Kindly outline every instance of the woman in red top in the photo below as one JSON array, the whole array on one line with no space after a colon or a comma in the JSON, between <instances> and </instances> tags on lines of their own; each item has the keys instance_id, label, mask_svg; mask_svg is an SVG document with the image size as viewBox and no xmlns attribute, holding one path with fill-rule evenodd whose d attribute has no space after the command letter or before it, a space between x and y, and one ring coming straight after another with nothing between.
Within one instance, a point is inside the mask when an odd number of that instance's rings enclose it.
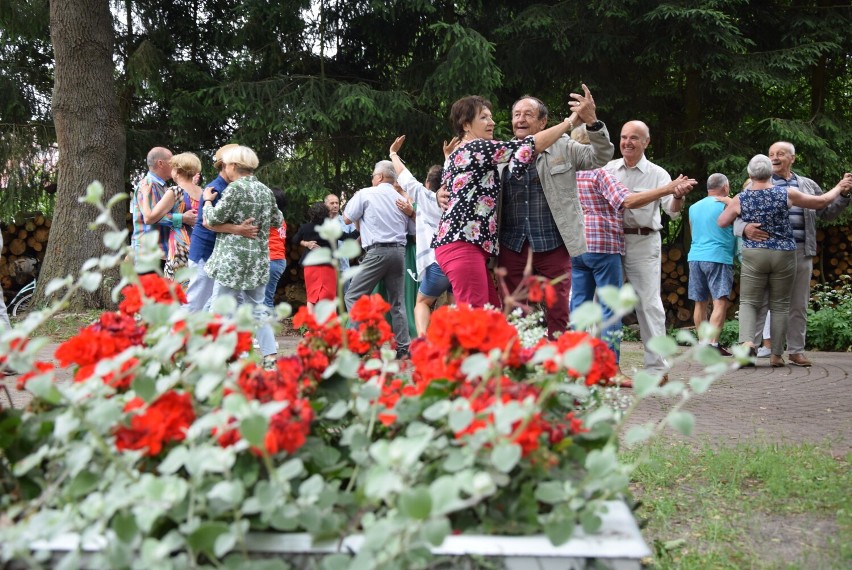
<instances>
[{"instance_id":1,"label":"woman in red top","mask_svg":"<svg viewBox=\"0 0 852 570\"><path fill-rule=\"evenodd\" d=\"M266 287L264 304L269 307L275 307L274 298L279 281L286 267L286 220L282 220L281 226L277 228L270 226L269 241L268 243L270 264L269 269L269 280ZM272 187L271 190L275 198L276 204L283 216L285 213L287 202L284 192L279 187Z\"/></svg>"}]
</instances>

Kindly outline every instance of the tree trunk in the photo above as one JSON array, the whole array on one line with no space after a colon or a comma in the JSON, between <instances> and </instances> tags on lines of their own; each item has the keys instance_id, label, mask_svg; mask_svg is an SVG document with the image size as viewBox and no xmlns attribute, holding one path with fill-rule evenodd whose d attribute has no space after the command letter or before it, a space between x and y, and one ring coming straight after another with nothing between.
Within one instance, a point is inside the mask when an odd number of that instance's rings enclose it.
<instances>
[{"instance_id":1,"label":"tree trunk","mask_svg":"<svg viewBox=\"0 0 852 570\"><path fill-rule=\"evenodd\" d=\"M104 186L104 202L124 189L125 133L118 107L114 83L113 48L114 36L113 23L108 0L50 0L50 30L55 60L55 78L52 107L59 151L58 184L54 215L44 263L40 275L36 298L42 301L45 287L52 278L77 275L85 260L107 253L102 241L104 229L90 230L88 226L97 216L95 208L78 202L90 183L98 179ZM93 293L81 292L70 302L73 309L112 307L109 291L119 276L116 272L105 276L103 287ZM113 218L124 228L124 204L113 209Z\"/></svg>"}]
</instances>

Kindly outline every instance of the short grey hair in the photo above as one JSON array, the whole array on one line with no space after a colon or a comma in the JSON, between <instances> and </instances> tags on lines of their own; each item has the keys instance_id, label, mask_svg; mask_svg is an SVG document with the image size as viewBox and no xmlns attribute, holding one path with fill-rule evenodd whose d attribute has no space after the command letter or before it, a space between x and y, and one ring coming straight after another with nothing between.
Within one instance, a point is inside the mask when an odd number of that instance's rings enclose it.
<instances>
[{"instance_id":1,"label":"short grey hair","mask_svg":"<svg viewBox=\"0 0 852 570\"><path fill-rule=\"evenodd\" d=\"M391 183L396 182L397 178L396 172L393 163L389 160L383 160L375 164L373 172L381 174L383 179L388 181Z\"/></svg>"},{"instance_id":2,"label":"short grey hair","mask_svg":"<svg viewBox=\"0 0 852 570\"><path fill-rule=\"evenodd\" d=\"M723 188L729 182L728 178L724 174L718 173L713 173L708 177L707 184L707 190L709 191Z\"/></svg>"},{"instance_id":3,"label":"short grey hair","mask_svg":"<svg viewBox=\"0 0 852 570\"><path fill-rule=\"evenodd\" d=\"M791 155L795 156L796 154L795 148L794 146L791 142L785 141L778 141L774 143L770 146L773 146L777 144L785 145L790 153Z\"/></svg>"},{"instance_id":4,"label":"short grey hair","mask_svg":"<svg viewBox=\"0 0 852 570\"><path fill-rule=\"evenodd\" d=\"M749 176L752 180L763 181L768 180L773 173L771 160L765 155L759 154L756 155L749 161L747 169Z\"/></svg>"},{"instance_id":5,"label":"short grey hair","mask_svg":"<svg viewBox=\"0 0 852 570\"><path fill-rule=\"evenodd\" d=\"M148 152L146 159L147 166L150 170L155 167L158 160L169 160L172 158L172 154L170 150L164 147L154 147Z\"/></svg>"}]
</instances>

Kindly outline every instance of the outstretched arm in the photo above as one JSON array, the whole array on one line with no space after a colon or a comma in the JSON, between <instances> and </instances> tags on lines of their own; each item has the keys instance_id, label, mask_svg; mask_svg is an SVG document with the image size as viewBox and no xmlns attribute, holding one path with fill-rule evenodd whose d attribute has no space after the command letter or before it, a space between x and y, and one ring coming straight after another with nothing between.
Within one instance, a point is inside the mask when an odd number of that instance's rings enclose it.
<instances>
[{"instance_id":1,"label":"outstretched arm","mask_svg":"<svg viewBox=\"0 0 852 570\"><path fill-rule=\"evenodd\" d=\"M679 177L660 187L639 192L632 192L624 199L623 206L626 209L635 209L646 205L668 195L682 196L689 192L698 182L694 179L689 178L684 175L680 175ZM682 203L682 199L676 199L672 205L673 210L678 202L677 209L679 212Z\"/></svg>"}]
</instances>

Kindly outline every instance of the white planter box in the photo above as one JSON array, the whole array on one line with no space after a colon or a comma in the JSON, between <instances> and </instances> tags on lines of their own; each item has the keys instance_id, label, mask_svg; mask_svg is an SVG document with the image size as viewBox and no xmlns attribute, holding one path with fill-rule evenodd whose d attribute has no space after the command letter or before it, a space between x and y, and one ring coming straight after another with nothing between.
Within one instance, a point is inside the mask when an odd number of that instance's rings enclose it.
<instances>
[{"instance_id":1,"label":"white planter box","mask_svg":"<svg viewBox=\"0 0 852 570\"><path fill-rule=\"evenodd\" d=\"M608 512L602 515L603 524L599 533L587 536L579 526L569 542L554 547L544 535L521 536L465 535L449 536L440 547L431 549L436 555L450 557L483 557L501 561L507 570L579 570L589 568L606 568L614 570L640 570L642 559L652 554L644 541L634 518L626 504L621 501L608 501ZM327 554L342 552L357 552L363 541L363 535L351 535L340 541L314 541L308 533L285 533L253 532L247 538L247 550L263 558L284 558L298 568L298 561L316 560ZM65 535L52 541L33 544L33 550L50 550L58 554L77 549L80 541L78 535ZM104 539L82 544L82 551L93 552L100 550L106 544Z\"/></svg>"}]
</instances>

